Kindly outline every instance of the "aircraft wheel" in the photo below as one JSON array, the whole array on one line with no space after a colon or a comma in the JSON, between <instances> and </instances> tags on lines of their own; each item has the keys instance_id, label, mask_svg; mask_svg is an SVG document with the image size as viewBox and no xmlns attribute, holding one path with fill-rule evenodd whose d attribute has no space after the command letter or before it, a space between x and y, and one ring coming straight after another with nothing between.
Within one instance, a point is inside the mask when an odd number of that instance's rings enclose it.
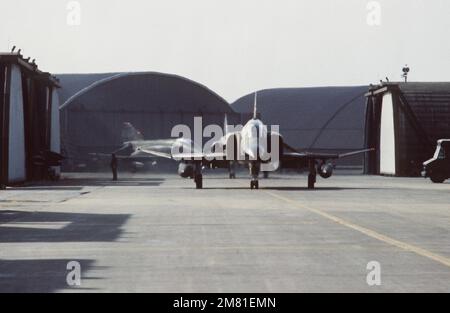
<instances>
[{"instance_id":1,"label":"aircraft wheel","mask_svg":"<svg viewBox=\"0 0 450 313\"><path fill-rule=\"evenodd\" d=\"M234 174L230 173L229 176L230 179L235 179L236 178L236 174Z\"/></svg>"},{"instance_id":2,"label":"aircraft wheel","mask_svg":"<svg viewBox=\"0 0 450 313\"><path fill-rule=\"evenodd\" d=\"M312 174L309 174L308 177L308 189L314 189L315 187L316 176Z\"/></svg>"},{"instance_id":3,"label":"aircraft wheel","mask_svg":"<svg viewBox=\"0 0 450 313\"><path fill-rule=\"evenodd\" d=\"M252 180L250 183L250 187L252 190L255 189L259 189L259 181Z\"/></svg>"},{"instance_id":4,"label":"aircraft wheel","mask_svg":"<svg viewBox=\"0 0 450 313\"><path fill-rule=\"evenodd\" d=\"M202 189L203 187L203 182L202 175L196 175L195 177L196 189Z\"/></svg>"},{"instance_id":5,"label":"aircraft wheel","mask_svg":"<svg viewBox=\"0 0 450 313\"><path fill-rule=\"evenodd\" d=\"M433 183L442 183L447 179L442 175L436 174L432 174L430 178Z\"/></svg>"}]
</instances>

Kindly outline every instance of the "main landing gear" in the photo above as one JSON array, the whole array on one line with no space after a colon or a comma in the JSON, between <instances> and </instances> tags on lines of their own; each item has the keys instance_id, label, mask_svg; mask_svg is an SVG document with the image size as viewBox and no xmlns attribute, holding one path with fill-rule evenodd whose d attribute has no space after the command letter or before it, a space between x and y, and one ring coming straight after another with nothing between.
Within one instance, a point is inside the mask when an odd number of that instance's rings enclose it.
<instances>
[{"instance_id":1,"label":"main landing gear","mask_svg":"<svg viewBox=\"0 0 450 313\"><path fill-rule=\"evenodd\" d=\"M250 172L251 176L250 189L259 189L259 183L258 178L260 170L260 164L255 162L254 163L250 163Z\"/></svg>"},{"instance_id":2,"label":"main landing gear","mask_svg":"<svg viewBox=\"0 0 450 313\"><path fill-rule=\"evenodd\" d=\"M317 172L316 165L314 160L310 160L309 162L309 166L308 185L308 189L314 189L315 187L316 180L317 176Z\"/></svg>"},{"instance_id":3,"label":"main landing gear","mask_svg":"<svg viewBox=\"0 0 450 313\"><path fill-rule=\"evenodd\" d=\"M236 177L236 166L235 162L231 161L230 160L229 167L229 178L231 179L235 179Z\"/></svg>"}]
</instances>

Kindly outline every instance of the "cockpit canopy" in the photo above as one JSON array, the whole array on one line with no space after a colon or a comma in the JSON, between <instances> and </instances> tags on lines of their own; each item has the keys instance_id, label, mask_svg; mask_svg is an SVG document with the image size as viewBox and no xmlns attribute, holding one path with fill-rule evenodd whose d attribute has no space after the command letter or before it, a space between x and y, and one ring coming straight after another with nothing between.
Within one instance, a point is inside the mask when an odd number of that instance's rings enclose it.
<instances>
[{"instance_id":1,"label":"cockpit canopy","mask_svg":"<svg viewBox=\"0 0 450 313\"><path fill-rule=\"evenodd\" d=\"M263 138L267 137L268 132L266 124L265 126L262 121L257 119L252 119L245 125L243 130L244 136L255 137Z\"/></svg>"}]
</instances>

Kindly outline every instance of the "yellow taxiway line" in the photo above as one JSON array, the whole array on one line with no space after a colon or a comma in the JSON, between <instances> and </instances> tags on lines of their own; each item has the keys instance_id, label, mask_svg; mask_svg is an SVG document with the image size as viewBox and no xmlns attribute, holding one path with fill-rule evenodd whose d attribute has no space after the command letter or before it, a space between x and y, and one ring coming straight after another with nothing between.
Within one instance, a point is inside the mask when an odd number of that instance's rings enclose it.
<instances>
[{"instance_id":1,"label":"yellow taxiway line","mask_svg":"<svg viewBox=\"0 0 450 313\"><path fill-rule=\"evenodd\" d=\"M318 209L307 206L300 203L299 202L274 193L269 191L264 191L268 194L275 198L279 199L283 201L291 204L298 208L306 210L321 216L336 223L359 232L365 235L390 245L415 254L425 257L448 267L450 267L450 259L446 257L433 253L425 249L394 239L367 228L358 225Z\"/></svg>"}]
</instances>

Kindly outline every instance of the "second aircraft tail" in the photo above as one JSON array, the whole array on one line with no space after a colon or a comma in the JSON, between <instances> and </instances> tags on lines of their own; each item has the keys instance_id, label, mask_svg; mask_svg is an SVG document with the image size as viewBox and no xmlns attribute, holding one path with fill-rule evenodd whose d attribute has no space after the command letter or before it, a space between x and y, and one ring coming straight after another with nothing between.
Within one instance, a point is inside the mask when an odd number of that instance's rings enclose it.
<instances>
[{"instance_id":1,"label":"second aircraft tail","mask_svg":"<svg viewBox=\"0 0 450 313\"><path fill-rule=\"evenodd\" d=\"M127 122L126 121L123 125L122 131L121 133L122 141L124 142L135 141L144 140L144 138L141 132L134 127L131 123Z\"/></svg>"}]
</instances>

